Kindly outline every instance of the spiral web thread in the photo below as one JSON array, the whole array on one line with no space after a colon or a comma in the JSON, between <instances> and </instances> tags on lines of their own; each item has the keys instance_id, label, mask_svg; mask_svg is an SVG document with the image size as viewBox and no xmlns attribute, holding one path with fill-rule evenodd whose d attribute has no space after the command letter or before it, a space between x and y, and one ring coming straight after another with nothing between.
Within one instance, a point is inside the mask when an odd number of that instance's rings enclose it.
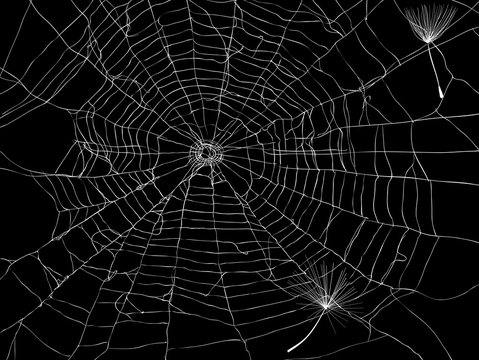
<instances>
[{"instance_id":1,"label":"spiral web thread","mask_svg":"<svg viewBox=\"0 0 479 360\"><path fill-rule=\"evenodd\" d=\"M74 126L74 142L55 171L27 168L4 150L0 164L3 171L34 179L53 199L58 217L51 238L32 251L15 256L0 252L2 296L13 299L0 323L1 355L8 359L23 358L22 351L34 343L53 358L89 359L150 349L163 357L224 345L248 358L255 358L258 345L284 333L306 332L311 326L311 311L300 311L297 297L291 295L291 283L313 263L338 264L336 271L345 271L363 310L346 322L358 325L359 340L346 338L332 349L315 346L307 356L315 356L386 338L413 355L421 351L395 332L375 324L376 317L406 294L426 294L440 303L443 299L466 294L477 284L477 273L451 267L464 281L446 288L435 283L436 253L477 254L477 237L451 225L447 230L438 215L460 213L460 207L438 206L447 193L459 191L472 203L479 184L478 178L447 166L462 161L472 164L479 152L477 134L465 123L477 120L477 111L435 102L417 106L402 95L417 84L413 74L398 86L397 79L407 77L415 63L426 58L426 49L418 47L399 8L387 1L292 1L284 4L262 1L111 1L67 2L68 12L55 14L55 4L28 1L8 41L0 72L2 82L0 131L19 124L42 107L68 114ZM440 67L449 74L444 100L454 96L457 84L477 104L477 85L444 57ZM402 26L409 50L386 40L396 30L383 25L385 13ZM443 41L477 41L477 35L467 29ZM36 33L41 41L41 49L20 40ZM455 142L434 141L443 127ZM297 336L282 343L284 353L297 340ZM420 82L434 94L434 79ZM436 332L424 321L426 332L436 339ZM447 349L439 339L434 346L447 354ZM35 54L21 52L31 45ZM446 53L450 47L434 44ZM15 62L22 57L28 67Z\"/></svg>"}]
</instances>

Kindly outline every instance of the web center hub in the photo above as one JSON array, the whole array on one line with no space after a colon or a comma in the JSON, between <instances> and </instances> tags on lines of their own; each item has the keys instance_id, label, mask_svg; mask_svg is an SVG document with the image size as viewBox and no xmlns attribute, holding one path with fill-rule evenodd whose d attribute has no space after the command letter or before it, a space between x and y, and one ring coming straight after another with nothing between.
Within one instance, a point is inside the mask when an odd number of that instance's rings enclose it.
<instances>
[{"instance_id":1,"label":"web center hub","mask_svg":"<svg viewBox=\"0 0 479 360\"><path fill-rule=\"evenodd\" d=\"M193 146L190 151L190 161L197 165L202 166L208 165L213 166L220 163L223 159L223 149L218 143L208 140L196 142Z\"/></svg>"}]
</instances>

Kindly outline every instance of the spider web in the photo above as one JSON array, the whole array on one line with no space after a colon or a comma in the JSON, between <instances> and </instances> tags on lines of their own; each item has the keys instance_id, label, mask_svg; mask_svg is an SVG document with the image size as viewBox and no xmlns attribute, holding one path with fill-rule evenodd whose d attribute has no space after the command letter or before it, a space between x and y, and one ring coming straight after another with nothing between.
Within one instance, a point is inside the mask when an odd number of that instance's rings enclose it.
<instances>
[{"instance_id":1,"label":"spider web","mask_svg":"<svg viewBox=\"0 0 479 360\"><path fill-rule=\"evenodd\" d=\"M0 319L0 357L23 360L32 350L48 359L147 358L286 358L343 358L357 351L363 354L398 354L399 358L452 358L473 346L448 313L453 306L457 318L477 319L477 312L465 306L476 290L478 245L475 212L479 181L474 167L479 151L476 128L479 79L474 78L476 60L468 49L477 42L477 9L454 1L458 11L449 31L430 48L445 97L440 100L426 45L415 38L403 13L404 4L391 1L291 1L284 3L262 1L70 1L60 4L26 0L5 16L2 49L0 118L2 179L7 219L0 252L0 284L5 302ZM324 320L309 341L289 354L285 352L307 332L318 315L295 296L294 285L314 263L327 263L334 274L345 273L361 311L348 319ZM23 191L28 214L8 210L19 205ZM31 224L51 225L51 217L56 219L48 235ZM42 199L32 180L50 196Z\"/></svg>"}]
</instances>

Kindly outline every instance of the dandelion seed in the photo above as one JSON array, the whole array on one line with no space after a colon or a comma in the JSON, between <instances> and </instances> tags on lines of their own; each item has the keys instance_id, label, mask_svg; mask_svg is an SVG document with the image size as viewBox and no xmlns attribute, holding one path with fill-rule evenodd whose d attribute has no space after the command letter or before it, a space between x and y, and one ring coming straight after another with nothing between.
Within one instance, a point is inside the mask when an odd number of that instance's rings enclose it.
<instances>
[{"instance_id":1,"label":"dandelion seed","mask_svg":"<svg viewBox=\"0 0 479 360\"><path fill-rule=\"evenodd\" d=\"M316 310L314 315L317 319L315 324L306 336L294 346L287 350L288 354L303 343L313 332L324 315L333 317L339 321L357 312L357 299L356 292L349 282L344 270L342 270L338 277L334 279L334 270L328 271L327 266L323 263L320 269L320 274L314 265L309 265L308 269L304 275L298 277L292 284L291 294L306 300L306 306L315 308Z\"/></svg>"},{"instance_id":2,"label":"dandelion seed","mask_svg":"<svg viewBox=\"0 0 479 360\"><path fill-rule=\"evenodd\" d=\"M430 46L435 40L439 39L448 28L457 10L457 8L435 4L431 6L423 5L419 8L405 10L405 16L409 23L414 34L422 41L427 44L428 52L436 79L440 98L444 97L440 84L431 53Z\"/></svg>"}]
</instances>

